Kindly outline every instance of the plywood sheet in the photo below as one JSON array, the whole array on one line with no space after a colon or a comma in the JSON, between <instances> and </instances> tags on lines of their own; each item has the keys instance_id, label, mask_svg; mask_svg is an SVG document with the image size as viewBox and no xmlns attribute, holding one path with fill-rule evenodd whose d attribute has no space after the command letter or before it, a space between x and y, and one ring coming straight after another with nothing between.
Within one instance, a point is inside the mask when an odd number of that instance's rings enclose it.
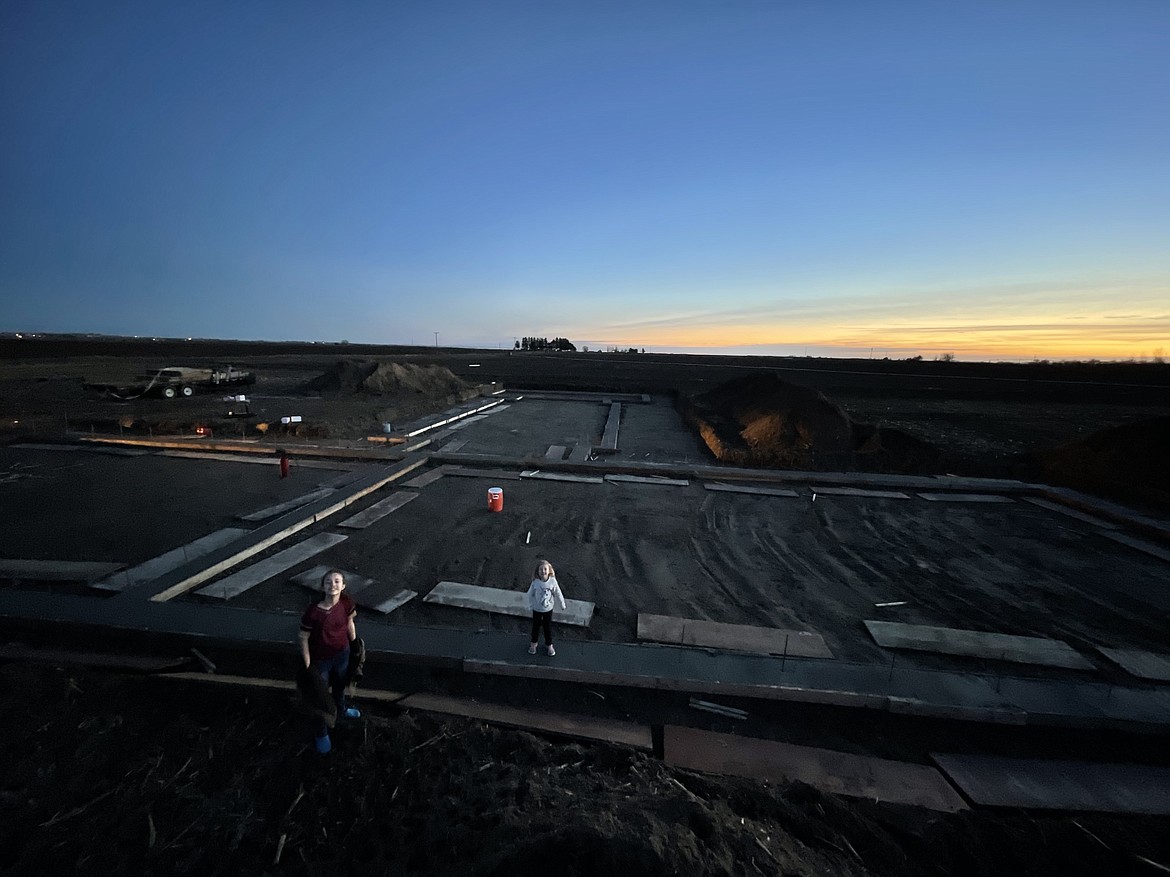
<instances>
[{"instance_id":1,"label":"plywood sheet","mask_svg":"<svg viewBox=\"0 0 1170 877\"><path fill-rule=\"evenodd\" d=\"M1045 760L933 753L932 758L965 795L977 804L1003 807L1161 815L1170 815L1170 768L1135 764Z\"/></svg>"},{"instance_id":2,"label":"plywood sheet","mask_svg":"<svg viewBox=\"0 0 1170 877\"><path fill-rule=\"evenodd\" d=\"M197 594L226 600L236 596L321 552L326 550L345 540L347 536L329 533L320 533L256 563L242 569L196 591Z\"/></svg>"},{"instance_id":3,"label":"plywood sheet","mask_svg":"<svg viewBox=\"0 0 1170 877\"><path fill-rule=\"evenodd\" d=\"M876 643L885 648L897 648L1071 669L1092 670L1094 666L1065 642L1057 640L932 626L870 620L865 620L865 624Z\"/></svg>"},{"instance_id":4,"label":"plywood sheet","mask_svg":"<svg viewBox=\"0 0 1170 877\"><path fill-rule=\"evenodd\" d=\"M541 710L533 710L473 701L437 694L420 693L410 695L398 703L403 707L472 718L498 725L547 732L577 738L603 741L648 750L652 750L652 736L648 727L627 722L599 719Z\"/></svg>"},{"instance_id":5,"label":"plywood sheet","mask_svg":"<svg viewBox=\"0 0 1170 877\"><path fill-rule=\"evenodd\" d=\"M803 782L829 793L885 802L916 805L943 812L967 810L966 804L937 770L929 766L861 756L824 749L667 725L664 729L664 757L667 764L697 771L781 782Z\"/></svg>"},{"instance_id":6,"label":"plywood sheet","mask_svg":"<svg viewBox=\"0 0 1170 877\"><path fill-rule=\"evenodd\" d=\"M446 581L442 581L423 598L424 602L456 607L481 610L522 617L530 617L532 613L527 601L526 592L494 588ZM553 622L578 626L589 626L595 606L592 602L566 599L566 610L554 609L552 616Z\"/></svg>"},{"instance_id":7,"label":"plywood sheet","mask_svg":"<svg viewBox=\"0 0 1170 877\"><path fill-rule=\"evenodd\" d=\"M798 657L834 658L821 635L814 632L758 627L640 613L638 617L638 638L642 640L748 652L760 654L783 655Z\"/></svg>"}]
</instances>

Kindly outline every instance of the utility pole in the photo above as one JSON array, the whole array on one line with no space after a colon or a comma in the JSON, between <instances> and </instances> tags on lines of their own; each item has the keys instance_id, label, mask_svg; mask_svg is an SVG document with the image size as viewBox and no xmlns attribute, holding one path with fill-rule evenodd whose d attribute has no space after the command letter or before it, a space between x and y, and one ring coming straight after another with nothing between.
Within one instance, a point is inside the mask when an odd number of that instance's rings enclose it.
<instances>
[{"instance_id":1,"label":"utility pole","mask_svg":"<svg viewBox=\"0 0 1170 877\"><path fill-rule=\"evenodd\" d=\"M438 347L438 338L439 332L436 331L433 333L435 337L435 344L436 350Z\"/></svg>"}]
</instances>

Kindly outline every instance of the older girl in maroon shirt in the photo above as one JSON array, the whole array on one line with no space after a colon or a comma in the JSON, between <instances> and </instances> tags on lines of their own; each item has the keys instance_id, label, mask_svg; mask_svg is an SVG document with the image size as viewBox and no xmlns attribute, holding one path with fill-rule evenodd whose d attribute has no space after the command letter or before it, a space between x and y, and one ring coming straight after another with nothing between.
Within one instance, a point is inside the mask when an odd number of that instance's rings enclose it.
<instances>
[{"instance_id":1,"label":"older girl in maroon shirt","mask_svg":"<svg viewBox=\"0 0 1170 877\"><path fill-rule=\"evenodd\" d=\"M339 570L329 570L321 580L322 598L308 607L302 617L299 638L302 657L305 667L317 672L332 692L339 717L358 718L361 714L357 708L346 708L345 691L350 655L350 644L356 637L355 619L356 609L354 602L343 593L345 586L344 576ZM316 752L327 754L332 748L327 726L322 722L315 739Z\"/></svg>"}]
</instances>

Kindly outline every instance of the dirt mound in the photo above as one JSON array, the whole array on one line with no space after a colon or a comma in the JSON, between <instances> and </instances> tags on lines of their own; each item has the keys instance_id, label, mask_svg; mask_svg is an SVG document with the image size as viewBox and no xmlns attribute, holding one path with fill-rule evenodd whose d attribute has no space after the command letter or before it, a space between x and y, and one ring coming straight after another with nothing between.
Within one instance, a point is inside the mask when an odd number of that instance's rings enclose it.
<instances>
[{"instance_id":1,"label":"dirt mound","mask_svg":"<svg viewBox=\"0 0 1170 877\"><path fill-rule=\"evenodd\" d=\"M942 455L935 447L902 431L851 422L848 414L817 391L784 381L773 373L758 373L724 383L681 404L684 415L697 427L705 443L719 460L736 465L770 468L846 471L855 470L913 474L939 472Z\"/></svg>"},{"instance_id":2,"label":"dirt mound","mask_svg":"<svg viewBox=\"0 0 1170 877\"><path fill-rule=\"evenodd\" d=\"M1125 501L1139 501L1163 507L1170 507L1170 416L1129 423L1098 431L1054 449L1037 453L1036 459L1044 477L1055 483L1112 497Z\"/></svg>"},{"instance_id":3,"label":"dirt mound","mask_svg":"<svg viewBox=\"0 0 1170 877\"><path fill-rule=\"evenodd\" d=\"M420 366L412 364L387 363L359 360L340 360L329 370L304 384L308 392L342 395L364 394L371 395L422 395L432 398L458 396L475 390L447 369L439 366Z\"/></svg>"},{"instance_id":4,"label":"dirt mound","mask_svg":"<svg viewBox=\"0 0 1170 877\"><path fill-rule=\"evenodd\" d=\"M276 874L555 875L570 877L620 872L632 875L871 874L880 875L1123 874L1141 867L1134 856L1166 861L1164 819L967 812L942 816L914 808L832 797L800 785L783 786L703 776L672 768L647 753L606 745L583 745L458 719L444 720L371 702L362 720L337 728L330 757L313 754L306 720L296 717L286 694L9 663L0 669L0 703L9 719L8 735L23 744L0 753L0 870L7 874Z\"/></svg>"}]
</instances>

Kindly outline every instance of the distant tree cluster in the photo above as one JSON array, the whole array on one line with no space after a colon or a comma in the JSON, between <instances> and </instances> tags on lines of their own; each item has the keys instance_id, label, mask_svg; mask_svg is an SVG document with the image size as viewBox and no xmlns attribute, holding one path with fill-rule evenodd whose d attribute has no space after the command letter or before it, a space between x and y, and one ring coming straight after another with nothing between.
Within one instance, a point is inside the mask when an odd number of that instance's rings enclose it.
<instances>
[{"instance_id":1,"label":"distant tree cluster","mask_svg":"<svg viewBox=\"0 0 1170 877\"><path fill-rule=\"evenodd\" d=\"M558 337L551 339L525 336L515 342L515 349L524 350L553 350L576 351L576 346L566 338Z\"/></svg>"}]
</instances>

